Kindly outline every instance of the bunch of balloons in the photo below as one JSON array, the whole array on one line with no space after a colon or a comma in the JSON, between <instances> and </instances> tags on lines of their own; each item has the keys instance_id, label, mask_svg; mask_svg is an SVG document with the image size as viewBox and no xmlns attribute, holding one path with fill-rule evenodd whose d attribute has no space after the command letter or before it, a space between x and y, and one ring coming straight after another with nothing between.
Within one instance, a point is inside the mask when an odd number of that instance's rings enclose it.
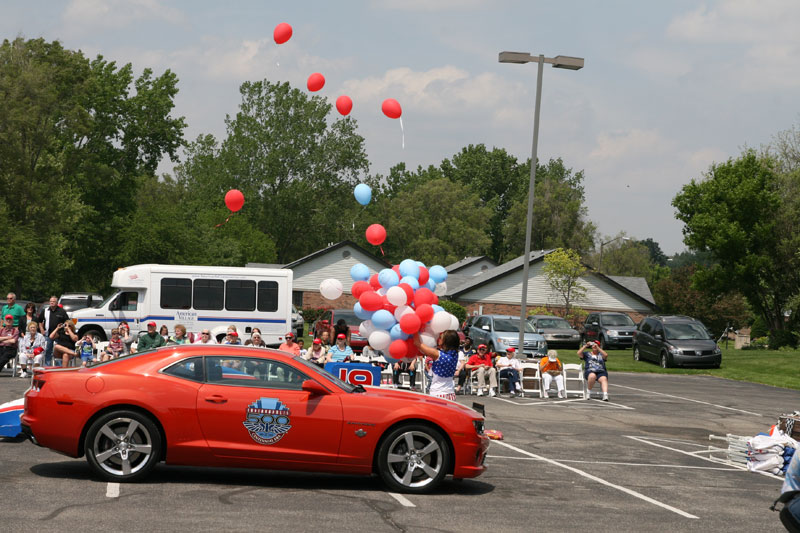
<instances>
[{"instance_id":1,"label":"bunch of balloons","mask_svg":"<svg viewBox=\"0 0 800 533\"><path fill-rule=\"evenodd\" d=\"M447 273L443 266L438 265L427 268L423 263L406 258L400 264L371 275L367 266L360 263L353 266L350 272L353 283L350 293L359 300L354 306L354 312L361 321L359 332L374 349L384 351L384 356L390 363L400 361L411 362L418 354L418 349L413 343L412 335L419 333L423 343L432 347L436 347L438 335L445 330L457 329L459 325L457 318L438 305L438 297L434 292L437 285L445 282Z\"/></svg>"}]
</instances>

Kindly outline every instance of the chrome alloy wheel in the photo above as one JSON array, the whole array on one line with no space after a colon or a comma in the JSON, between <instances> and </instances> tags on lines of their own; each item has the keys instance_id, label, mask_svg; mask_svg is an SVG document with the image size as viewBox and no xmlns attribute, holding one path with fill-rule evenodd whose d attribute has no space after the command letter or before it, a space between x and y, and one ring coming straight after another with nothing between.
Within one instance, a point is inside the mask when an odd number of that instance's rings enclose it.
<instances>
[{"instance_id":1,"label":"chrome alloy wheel","mask_svg":"<svg viewBox=\"0 0 800 533\"><path fill-rule=\"evenodd\" d=\"M149 463L153 449L152 438L147 428L134 419L128 418L115 418L105 423L97 433L94 439L92 449L89 453L93 453L97 463L103 470L114 476L125 476L136 473Z\"/></svg>"},{"instance_id":2,"label":"chrome alloy wheel","mask_svg":"<svg viewBox=\"0 0 800 533\"><path fill-rule=\"evenodd\" d=\"M420 488L426 486L435 480L444 466L444 454L437 440L430 434L420 431L407 431L397 436L388 447L387 461L392 478L398 483L408 488Z\"/></svg>"}]
</instances>

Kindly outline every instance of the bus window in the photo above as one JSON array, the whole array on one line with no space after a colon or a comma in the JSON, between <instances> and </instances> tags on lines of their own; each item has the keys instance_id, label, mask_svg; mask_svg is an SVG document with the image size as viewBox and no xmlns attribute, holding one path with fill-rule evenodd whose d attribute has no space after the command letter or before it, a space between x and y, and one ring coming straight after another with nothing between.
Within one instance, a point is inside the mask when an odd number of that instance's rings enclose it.
<instances>
[{"instance_id":1,"label":"bus window","mask_svg":"<svg viewBox=\"0 0 800 533\"><path fill-rule=\"evenodd\" d=\"M227 310L234 311L254 311L256 307L256 285L255 281L249 280L228 280L226 284L225 306Z\"/></svg>"},{"instance_id":2,"label":"bus window","mask_svg":"<svg viewBox=\"0 0 800 533\"><path fill-rule=\"evenodd\" d=\"M190 279L178 278L163 278L161 281L161 290L160 305L162 309L191 309L192 283Z\"/></svg>"},{"instance_id":3,"label":"bus window","mask_svg":"<svg viewBox=\"0 0 800 533\"><path fill-rule=\"evenodd\" d=\"M263 312L273 312L278 310L278 283L274 281L260 281L258 284L258 311Z\"/></svg>"},{"instance_id":4,"label":"bus window","mask_svg":"<svg viewBox=\"0 0 800 533\"><path fill-rule=\"evenodd\" d=\"M224 283L222 280L210 279L198 279L194 281L193 296L193 308L199 310L222 310L224 301Z\"/></svg>"}]
</instances>

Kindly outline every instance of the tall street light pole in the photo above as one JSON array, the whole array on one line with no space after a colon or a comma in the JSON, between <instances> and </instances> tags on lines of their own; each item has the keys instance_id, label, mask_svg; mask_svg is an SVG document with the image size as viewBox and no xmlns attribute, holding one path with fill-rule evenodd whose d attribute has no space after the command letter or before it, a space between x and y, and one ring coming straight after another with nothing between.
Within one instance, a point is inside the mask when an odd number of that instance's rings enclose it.
<instances>
[{"instance_id":1,"label":"tall street light pole","mask_svg":"<svg viewBox=\"0 0 800 533\"><path fill-rule=\"evenodd\" d=\"M613 242L620 239L624 241L629 241L631 238L619 236L605 242L601 242L600 247L600 256L599 267L602 274L603 268L603 250L604 246Z\"/></svg>"},{"instance_id":2,"label":"tall street light pole","mask_svg":"<svg viewBox=\"0 0 800 533\"><path fill-rule=\"evenodd\" d=\"M578 70L584 67L584 59L570 56L557 56L553 58L548 58L543 55L534 56L528 53L503 51L499 53L499 62L504 63L524 64L533 62L538 63L536 96L535 101L534 126L532 148L532 152L527 211L525 248L523 263L523 271L518 348L519 357L524 357L524 336L527 314L527 299L529 272L531 237L533 218L533 211L535 180L537 161L538 141L543 67L545 63L552 64L554 68L559 68L571 70Z\"/></svg>"}]
</instances>

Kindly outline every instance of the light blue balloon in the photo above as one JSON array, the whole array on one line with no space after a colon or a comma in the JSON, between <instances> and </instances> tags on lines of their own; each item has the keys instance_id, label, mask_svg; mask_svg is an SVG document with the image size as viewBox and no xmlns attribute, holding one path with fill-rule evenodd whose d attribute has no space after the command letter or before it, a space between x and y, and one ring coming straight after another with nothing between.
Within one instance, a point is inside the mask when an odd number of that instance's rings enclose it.
<instances>
[{"instance_id":1,"label":"light blue balloon","mask_svg":"<svg viewBox=\"0 0 800 533\"><path fill-rule=\"evenodd\" d=\"M384 309L379 310L374 312L371 319L376 328L384 330L389 330L397 323L392 313Z\"/></svg>"},{"instance_id":2,"label":"light blue balloon","mask_svg":"<svg viewBox=\"0 0 800 533\"><path fill-rule=\"evenodd\" d=\"M389 354L389 350L387 349L382 351L383 355L384 358L389 365L393 365L396 363L402 363L403 361L404 360L396 359L392 358Z\"/></svg>"},{"instance_id":3,"label":"light blue balloon","mask_svg":"<svg viewBox=\"0 0 800 533\"><path fill-rule=\"evenodd\" d=\"M426 267L426 266L423 262L419 261L415 261L416 264L420 267Z\"/></svg>"},{"instance_id":4,"label":"light blue balloon","mask_svg":"<svg viewBox=\"0 0 800 533\"><path fill-rule=\"evenodd\" d=\"M429 279L426 283L425 285L429 290L434 291L435 291L436 285L436 283L431 279Z\"/></svg>"},{"instance_id":5,"label":"light blue balloon","mask_svg":"<svg viewBox=\"0 0 800 533\"><path fill-rule=\"evenodd\" d=\"M350 272L351 277L353 281L366 281L370 278L370 273L369 268L365 265L361 263L357 263L351 267Z\"/></svg>"},{"instance_id":6,"label":"light blue balloon","mask_svg":"<svg viewBox=\"0 0 800 533\"><path fill-rule=\"evenodd\" d=\"M399 324L395 324L389 331L391 339L393 340L406 340L411 337L411 335L404 333L401 329Z\"/></svg>"},{"instance_id":7,"label":"light blue balloon","mask_svg":"<svg viewBox=\"0 0 800 533\"><path fill-rule=\"evenodd\" d=\"M372 193L371 188L365 184L361 183L356 186L354 190L354 194L355 198L360 205L366 206L371 201L371 197Z\"/></svg>"},{"instance_id":8,"label":"light blue balloon","mask_svg":"<svg viewBox=\"0 0 800 533\"><path fill-rule=\"evenodd\" d=\"M437 284L446 281L447 277L447 272L445 268L440 265L435 265L429 268L429 273L430 279L437 283Z\"/></svg>"},{"instance_id":9,"label":"light blue balloon","mask_svg":"<svg viewBox=\"0 0 800 533\"><path fill-rule=\"evenodd\" d=\"M400 274L403 278L408 277L419 278L419 265L413 260L409 259L405 259L400 263L399 268Z\"/></svg>"},{"instance_id":10,"label":"light blue balloon","mask_svg":"<svg viewBox=\"0 0 800 533\"><path fill-rule=\"evenodd\" d=\"M369 320L372 318L373 312L369 311L363 309L360 303L356 302L353 307L354 314L362 321Z\"/></svg>"},{"instance_id":11,"label":"light blue balloon","mask_svg":"<svg viewBox=\"0 0 800 533\"><path fill-rule=\"evenodd\" d=\"M404 276L400 281L400 283L405 283L411 286L414 291L416 291L420 286L418 281L417 278L409 276Z\"/></svg>"},{"instance_id":12,"label":"light blue balloon","mask_svg":"<svg viewBox=\"0 0 800 533\"><path fill-rule=\"evenodd\" d=\"M394 286L398 285L400 281L399 277L396 272L391 269L382 269L379 273L378 280L381 286L387 289Z\"/></svg>"},{"instance_id":13,"label":"light blue balloon","mask_svg":"<svg viewBox=\"0 0 800 533\"><path fill-rule=\"evenodd\" d=\"M434 313L441 311L444 311L445 309L437 304L433 304L432 307L434 311Z\"/></svg>"}]
</instances>

